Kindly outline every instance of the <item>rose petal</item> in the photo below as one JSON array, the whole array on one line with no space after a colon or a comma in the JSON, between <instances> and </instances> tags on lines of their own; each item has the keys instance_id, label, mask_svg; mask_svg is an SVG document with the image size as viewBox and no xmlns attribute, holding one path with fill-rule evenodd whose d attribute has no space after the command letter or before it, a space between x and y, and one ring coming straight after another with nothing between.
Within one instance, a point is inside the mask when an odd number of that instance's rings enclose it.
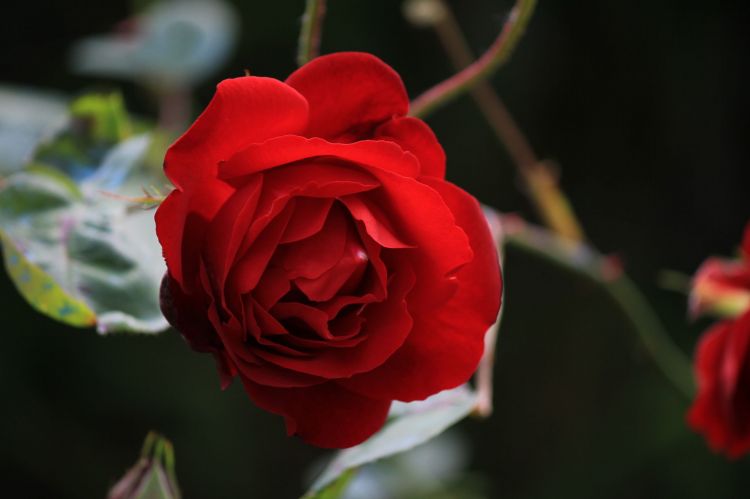
<instances>
[{"instance_id":1,"label":"rose petal","mask_svg":"<svg viewBox=\"0 0 750 499\"><path fill-rule=\"evenodd\" d=\"M325 379L298 372L287 370L277 365L267 365L258 358L245 342L242 327L233 316L226 322L220 320L215 310L212 306L208 312L209 319L215 328L236 371L243 381L252 380L274 386L293 387L310 386L322 383ZM263 346L256 345L254 349L256 351L264 347L271 348L279 348L272 340L266 340ZM286 355L300 355L296 352L290 352L288 347L283 347Z\"/></svg>"},{"instance_id":2,"label":"rose petal","mask_svg":"<svg viewBox=\"0 0 750 499\"><path fill-rule=\"evenodd\" d=\"M299 242L281 246L274 256L274 264L285 269L287 275L291 280L299 277L316 278L335 266L342 256L345 250L350 224L340 205L335 205L331 210L323 228L316 234Z\"/></svg>"},{"instance_id":3,"label":"rose petal","mask_svg":"<svg viewBox=\"0 0 750 499\"><path fill-rule=\"evenodd\" d=\"M750 451L750 390L747 377L750 372L750 363L748 357L748 336L750 336L750 310L736 320L720 322L704 333L698 345L695 366L698 385L698 393L687 415L688 422L691 427L705 436L710 446L716 451L723 451L731 458L737 458Z\"/></svg>"},{"instance_id":4,"label":"rose petal","mask_svg":"<svg viewBox=\"0 0 750 499\"><path fill-rule=\"evenodd\" d=\"M722 395L724 400L731 403L743 389L750 395L750 378L745 379L741 377L743 371L750 362L750 309L744 315L737 319L733 325L731 334L727 340L721 369L719 373L722 389ZM750 411L743 415L750 431Z\"/></svg>"},{"instance_id":5,"label":"rose petal","mask_svg":"<svg viewBox=\"0 0 750 499\"><path fill-rule=\"evenodd\" d=\"M402 149L415 155L419 161L421 175L433 176L441 179L445 179L445 169L446 157L443 149L430 127L420 119L411 117L404 117L387 121L376 129L375 134L376 139L390 140L399 145Z\"/></svg>"},{"instance_id":6,"label":"rose petal","mask_svg":"<svg viewBox=\"0 0 750 499\"><path fill-rule=\"evenodd\" d=\"M726 447L729 439L728 432L719 416L723 403L720 397L720 387L715 373L720 370L726 339L731 328L729 320L717 324L703 334L697 348L695 367L698 386L698 394L688 413L687 421L694 430L704 433L711 446L717 450Z\"/></svg>"},{"instance_id":7,"label":"rose petal","mask_svg":"<svg viewBox=\"0 0 750 499\"><path fill-rule=\"evenodd\" d=\"M275 253L293 211L293 204L289 204L265 229L242 254L232 268L228 278L227 292L238 294L248 293L254 289Z\"/></svg>"},{"instance_id":8,"label":"rose petal","mask_svg":"<svg viewBox=\"0 0 750 499\"><path fill-rule=\"evenodd\" d=\"M167 151L164 162L165 173L178 189L183 189L208 177L215 177L219 161L226 159L249 144L281 135L299 133L306 127L308 118L308 107L306 99L288 85L272 78L242 77L222 81L208 106L192 125Z\"/></svg>"},{"instance_id":9,"label":"rose petal","mask_svg":"<svg viewBox=\"0 0 750 499\"><path fill-rule=\"evenodd\" d=\"M220 288L224 287L226 277L230 267L237 257L237 253L255 214L260 197L263 181L263 176L259 175L252 178L247 184L237 191L227 200L211 222L206 233L206 238L203 248L203 257L210 270L210 274Z\"/></svg>"},{"instance_id":10,"label":"rose petal","mask_svg":"<svg viewBox=\"0 0 750 499\"><path fill-rule=\"evenodd\" d=\"M170 275L187 290L192 284L185 281L184 276L196 276L200 250L209 222L235 191L230 185L215 179L205 179L205 188L188 194L174 189L159 206L155 214L157 236L161 245Z\"/></svg>"},{"instance_id":11,"label":"rose petal","mask_svg":"<svg viewBox=\"0 0 750 499\"><path fill-rule=\"evenodd\" d=\"M207 299L204 295L198 296L191 296L184 293L178 282L170 278L168 274L163 279L160 292L161 307L166 319L180 334L194 351L212 353L215 359L220 376L222 389L228 387L232 379L237 373L212 325L206 316Z\"/></svg>"},{"instance_id":12,"label":"rose petal","mask_svg":"<svg viewBox=\"0 0 750 499\"><path fill-rule=\"evenodd\" d=\"M253 297L263 308L268 309L274 305L291 289L291 285L289 279L283 269L277 267L269 266L259 280L257 285L253 290Z\"/></svg>"},{"instance_id":13,"label":"rose petal","mask_svg":"<svg viewBox=\"0 0 750 499\"><path fill-rule=\"evenodd\" d=\"M345 294L353 292L364 275L368 265L368 255L358 240L354 240L350 231L343 254L333 267L317 277L310 279L302 277L295 279L295 284L311 301L320 302L325 302L340 294Z\"/></svg>"},{"instance_id":14,"label":"rose petal","mask_svg":"<svg viewBox=\"0 0 750 499\"><path fill-rule=\"evenodd\" d=\"M333 199L326 199L302 197L297 197L296 202L295 211L280 242L282 244L294 242L304 239L313 235L321 230L328 216L331 206L333 203Z\"/></svg>"},{"instance_id":15,"label":"rose petal","mask_svg":"<svg viewBox=\"0 0 750 499\"><path fill-rule=\"evenodd\" d=\"M374 398L410 401L423 399L436 392L457 386L467 381L475 370L483 352L485 331L495 322L500 304L501 282L497 252L480 207L474 198L451 184L436 179L429 182L440 193L455 215L457 222L469 236L474 254L473 260L459 270L454 278L458 288L454 296L439 307L430 304L432 291L421 283L409 297L409 309L414 319L414 327L403 346L380 367L339 382L344 386Z\"/></svg>"},{"instance_id":16,"label":"rose petal","mask_svg":"<svg viewBox=\"0 0 750 499\"><path fill-rule=\"evenodd\" d=\"M330 382L315 386L303 388L272 388L259 385L243 379L245 390L257 405L266 410L284 416L288 434L297 435L310 444L326 448L345 448L361 443L385 424L391 401L378 401L351 392Z\"/></svg>"},{"instance_id":17,"label":"rose petal","mask_svg":"<svg viewBox=\"0 0 750 499\"><path fill-rule=\"evenodd\" d=\"M408 111L409 99L400 76L384 62L371 54L352 52L342 52L317 57L290 75L286 82L306 98L309 105L309 124L304 134L311 137L354 140L364 135L382 122L395 116L404 116Z\"/></svg>"},{"instance_id":18,"label":"rose petal","mask_svg":"<svg viewBox=\"0 0 750 499\"><path fill-rule=\"evenodd\" d=\"M371 204L380 207L387 213L396 233L409 235L409 243L416 248L400 250L399 254L407 255L416 273L420 288L430 289L428 294L432 301L432 306L439 307L455 292L455 283L450 277L461 267L472 259L473 255L469 240L463 229L456 224L455 217L440 194L430 186L414 179L401 176L385 171L372 171L373 175L379 179L383 188L371 191L367 195Z\"/></svg>"},{"instance_id":19,"label":"rose petal","mask_svg":"<svg viewBox=\"0 0 750 499\"><path fill-rule=\"evenodd\" d=\"M285 368L330 379L347 377L356 373L367 372L380 365L398 349L410 333L412 322L405 298L415 283L415 275L407 265L396 271L389 285L388 297L384 302L369 304L362 314L365 321L360 334L367 335L368 339L352 349L329 349L318 352L312 359L294 359L261 351L256 355L268 361Z\"/></svg>"},{"instance_id":20,"label":"rose petal","mask_svg":"<svg viewBox=\"0 0 750 499\"><path fill-rule=\"evenodd\" d=\"M365 140L348 144L330 142L317 137L309 138L292 135L287 135L270 139L262 143L251 144L225 161L221 162L218 168L218 176L223 179L230 179L260 172L271 168L318 157L329 157L376 169L386 169L404 176L414 177L419 174L420 166L416 156L402 149L395 143L388 141Z\"/></svg>"},{"instance_id":21,"label":"rose petal","mask_svg":"<svg viewBox=\"0 0 750 499\"><path fill-rule=\"evenodd\" d=\"M329 340L334 339L328 328L328 318L326 314L320 310L312 306L294 302L280 302L272 310L273 315L283 322L289 325L288 329L292 335L298 336L307 337L300 329L313 332L323 339Z\"/></svg>"},{"instance_id":22,"label":"rose petal","mask_svg":"<svg viewBox=\"0 0 750 499\"><path fill-rule=\"evenodd\" d=\"M370 190L378 186L377 181L367 173L350 168L318 162L312 162L308 164L286 166L264 174L264 182L261 199L256 210L256 215L242 242L238 253L244 255L258 236L275 217L284 210L292 199L299 197L330 198L343 195Z\"/></svg>"},{"instance_id":23,"label":"rose petal","mask_svg":"<svg viewBox=\"0 0 750 499\"><path fill-rule=\"evenodd\" d=\"M372 202L365 196L351 196L340 197L341 202L345 205L355 220L359 220L364 226L368 235L381 246L387 248L412 248L415 246L406 243L399 237L395 234L395 230L392 225L387 214L376 204Z\"/></svg>"}]
</instances>

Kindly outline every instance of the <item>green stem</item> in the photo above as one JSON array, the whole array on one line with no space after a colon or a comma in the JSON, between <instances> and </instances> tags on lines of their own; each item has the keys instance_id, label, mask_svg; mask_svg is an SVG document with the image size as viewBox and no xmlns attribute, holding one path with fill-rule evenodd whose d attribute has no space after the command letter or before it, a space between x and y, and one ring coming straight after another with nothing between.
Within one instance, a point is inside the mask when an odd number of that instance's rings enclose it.
<instances>
[{"instance_id":1,"label":"green stem","mask_svg":"<svg viewBox=\"0 0 750 499\"><path fill-rule=\"evenodd\" d=\"M674 343L657 315L633 282L612 259L601 255L591 248L581 243L573 243L543 229L530 226L524 222L505 217L506 232L504 240L506 245L539 257L563 269L585 276L602 287L629 320L631 324L652 360L662 372L687 398L694 397L695 389L690 360Z\"/></svg>"},{"instance_id":2,"label":"green stem","mask_svg":"<svg viewBox=\"0 0 750 499\"><path fill-rule=\"evenodd\" d=\"M478 60L450 78L436 85L412 101L410 114L419 117L423 117L443 105L469 90L475 85L489 76L506 62L509 58L523 34L536 5L536 0L517 0L506 21L499 35L490 47Z\"/></svg>"},{"instance_id":3,"label":"green stem","mask_svg":"<svg viewBox=\"0 0 750 499\"><path fill-rule=\"evenodd\" d=\"M325 13L326 0L307 0L304 14L302 20L302 24L299 39L297 58L297 62L300 67L319 55L320 40L322 29L322 25Z\"/></svg>"},{"instance_id":4,"label":"green stem","mask_svg":"<svg viewBox=\"0 0 750 499\"><path fill-rule=\"evenodd\" d=\"M665 376L690 400L695 394L695 387L690 360L674 343L668 334L659 318L635 284L627 275L623 274L621 277L605 284L604 288L627 316L647 351Z\"/></svg>"}]
</instances>

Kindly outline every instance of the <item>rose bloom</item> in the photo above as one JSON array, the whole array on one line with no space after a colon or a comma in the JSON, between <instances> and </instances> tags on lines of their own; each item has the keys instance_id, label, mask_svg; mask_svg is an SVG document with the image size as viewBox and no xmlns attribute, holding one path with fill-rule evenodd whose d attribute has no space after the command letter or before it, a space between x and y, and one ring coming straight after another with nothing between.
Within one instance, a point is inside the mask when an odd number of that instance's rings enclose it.
<instances>
[{"instance_id":1,"label":"rose bloom","mask_svg":"<svg viewBox=\"0 0 750 499\"><path fill-rule=\"evenodd\" d=\"M188 131L171 146L165 157L165 173L176 186L156 212L157 232L168 268L162 288L162 307L168 320L195 350L214 354L224 388L238 376L250 398L261 408L284 416L288 432L321 447L349 447L363 441L384 425L392 400L415 401L468 381L482 356L484 334L497 317L501 294L501 278L496 249L477 200L445 179L445 154L429 127L419 119L407 117L409 100L399 75L374 56L361 53L338 53L315 59L292 74L284 83L273 78L245 77L221 81L213 100Z\"/></svg>"},{"instance_id":2,"label":"rose bloom","mask_svg":"<svg viewBox=\"0 0 750 499\"><path fill-rule=\"evenodd\" d=\"M693 278L690 296L690 309L691 315L696 316L708 313L723 316L735 316L750 307L750 223L747 224L742 247L742 254L740 259L729 259L712 257L706 260L700 267Z\"/></svg>"},{"instance_id":3,"label":"rose bloom","mask_svg":"<svg viewBox=\"0 0 750 499\"><path fill-rule=\"evenodd\" d=\"M723 321L710 328L701 338L697 350L695 367L698 384L698 394L688 414L688 422L691 427L704 435L713 449L725 453L732 458L736 458L750 451L750 307L746 304L738 317ZM750 293L750 224L747 225L743 246L743 259L736 261L710 260L699 269L693 286L702 286L698 296L707 298L703 301L710 304L732 304L712 307L714 311L731 313L739 302L736 296ZM694 288L691 298L695 299L696 293Z\"/></svg>"}]
</instances>

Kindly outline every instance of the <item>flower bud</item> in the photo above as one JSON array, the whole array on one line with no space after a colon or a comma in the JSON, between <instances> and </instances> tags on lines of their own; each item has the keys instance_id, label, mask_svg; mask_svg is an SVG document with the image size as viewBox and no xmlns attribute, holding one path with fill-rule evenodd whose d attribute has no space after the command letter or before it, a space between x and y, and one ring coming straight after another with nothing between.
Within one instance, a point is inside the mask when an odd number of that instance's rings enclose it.
<instances>
[{"instance_id":1,"label":"flower bud","mask_svg":"<svg viewBox=\"0 0 750 499\"><path fill-rule=\"evenodd\" d=\"M166 438L152 432L147 435L140 458L136 464L112 487L108 494L108 499L177 499L181 498L177 483L174 468L174 456L172 444Z\"/></svg>"},{"instance_id":2,"label":"flower bud","mask_svg":"<svg viewBox=\"0 0 750 499\"><path fill-rule=\"evenodd\" d=\"M690 297L690 314L694 317L706 314L729 318L735 318L750 308L750 265L747 261L710 258L701 265L693 279Z\"/></svg>"}]
</instances>

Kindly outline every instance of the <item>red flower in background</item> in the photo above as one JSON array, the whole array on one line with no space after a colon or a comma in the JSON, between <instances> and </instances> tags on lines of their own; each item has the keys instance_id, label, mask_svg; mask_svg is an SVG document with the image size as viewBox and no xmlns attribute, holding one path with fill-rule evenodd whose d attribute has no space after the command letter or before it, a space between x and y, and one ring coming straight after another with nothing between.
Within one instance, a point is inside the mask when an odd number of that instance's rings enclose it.
<instances>
[{"instance_id":1,"label":"red flower in background","mask_svg":"<svg viewBox=\"0 0 750 499\"><path fill-rule=\"evenodd\" d=\"M164 170L176 187L156 213L157 231L169 270L162 289L163 313L194 349L215 355L224 387L237 375L249 396L259 407L284 416L288 432L322 447L347 447L363 441L383 425L392 400L414 401L466 382L482 357L484 332L495 320L500 303L501 281L496 251L477 200L444 179L445 154L427 124L407 116L408 98L398 74L376 57L359 53L340 53L314 59L283 82L271 78L245 77L223 81L205 112L167 152Z\"/></svg>"},{"instance_id":2,"label":"red flower in background","mask_svg":"<svg viewBox=\"0 0 750 499\"><path fill-rule=\"evenodd\" d=\"M732 260L714 257L706 260L697 271L693 281L690 297L690 313L694 316L710 313L721 316L735 316L750 307L750 224L747 225L743 242L741 258Z\"/></svg>"},{"instance_id":3,"label":"red flower in background","mask_svg":"<svg viewBox=\"0 0 750 499\"><path fill-rule=\"evenodd\" d=\"M697 311L709 310L730 315L740 314L739 316L716 324L704 334L698 346L696 357L696 375L698 383L698 394L688 414L688 421L691 427L704 435L713 449L725 452L729 457L736 458L750 451L750 305L746 298L750 293L750 224L747 225L743 242L742 259L738 261L708 260L697 272L690 304L701 303Z\"/></svg>"}]
</instances>

